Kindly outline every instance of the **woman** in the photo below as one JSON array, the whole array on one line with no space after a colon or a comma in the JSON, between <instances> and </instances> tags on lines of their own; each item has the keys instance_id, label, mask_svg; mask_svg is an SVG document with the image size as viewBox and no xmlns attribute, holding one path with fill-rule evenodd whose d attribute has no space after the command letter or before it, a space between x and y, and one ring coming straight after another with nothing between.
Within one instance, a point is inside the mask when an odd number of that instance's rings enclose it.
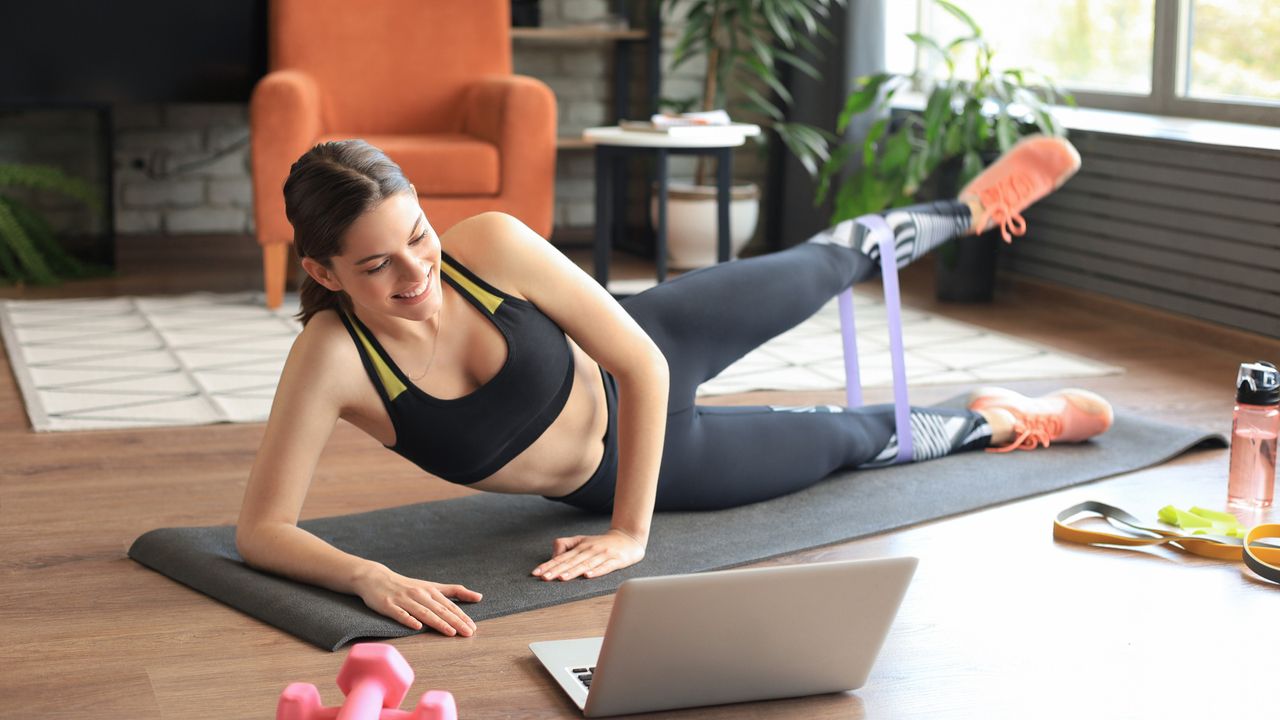
<instances>
[{"instance_id":1,"label":"woman","mask_svg":"<svg viewBox=\"0 0 1280 720\"><path fill-rule=\"evenodd\" d=\"M803 321L844 288L877 272L878 248L864 227L848 222L790 250L691 272L618 303L596 282L518 220L499 213L482 213L437 236L419 206L416 191L393 162L366 142L355 140L317 145L295 162L284 188L287 212L307 277L301 289L303 328L286 361L237 525L237 547L247 564L359 597L372 609L417 630L425 624L447 635L471 636L476 626L453 601L477 602L482 596L468 588L401 576L383 565L344 553L296 526L318 455L339 418L345 419L432 474L485 491L536 494L613 517L606 534L555 539L551 559L531 571L544 581L597 577L642 560L654 510L724 508L771 498L809 486L839 468L887 465L897 452L892 407L840 408L698 407L693 400L696 387L755 346ZM1022 230L1020 211L1064 182L1080 164L1074 149L1062 139L1036 138L1023 141L966 187L961 199L889 212L902 266L948 238L999 224L1006 239ZM912 410L917 461L978 447L1010 449L1086 439L1111 425L1111 408L1098 396L1076 389L1033 400L1009 391L988 390L963 411Z\"/></svg>"}]
</instances>

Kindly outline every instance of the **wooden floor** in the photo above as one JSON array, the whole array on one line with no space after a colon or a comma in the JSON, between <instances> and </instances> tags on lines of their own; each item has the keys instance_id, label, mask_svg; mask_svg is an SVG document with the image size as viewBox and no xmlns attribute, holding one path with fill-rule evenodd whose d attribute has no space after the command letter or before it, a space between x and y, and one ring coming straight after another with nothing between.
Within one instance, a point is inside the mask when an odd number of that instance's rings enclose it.
<instances>
[{"instance_id":1,"label":"wooden floor","mask_svg":"<svg viewBox=\"0 0 1280 720\"><path fill-rule=\"evenodd\" d=\"M1052 515L1080 499L1104 500L1150 519L1161 505L1223 507L1227 453L1208 450L1138 473L785 558L783 562L912 554L922 558L918 574L868 685L856 692L681 712L683 718L1126 717L1182 716L1275 717L1268 652L1277 646L1280 589L1248 574L1241 565L1193 558L1170 551L1126 551L1057 544L1050 536ZM327 705L341 701L333 680L344 654L328 654L131 562L124 553L135 537L157 526L234 523L262 424L42 434L31 433L6 359L0 356L0 658L0 717L189 718L262 718L271 716L279 691L292 680L316 683ZM1234 371L1239 361L1280 358L1280 342L1027 282L1002 287L996 304L945 307L932 302L928 267L911 267L904 276L907 304L1128 368L1125 374L1086 381L1125 410L1223 432L1229 429ZM453 691L463 719L575 717L577 712L527 651L529 641L602 634L612 598L602 597L483 622L471 640L425 635L393 641L418 673L410 698L432 688ZM303 517L334 515L467 494L466 488L423 479L417 469L344 423L323 455ZM223 245L138 247L118 277L47 290L3 290L0 296L25 297L247 289L258 287L257 250L240 238ZM839 393L740 395L720 402L839 402ZM804 601L783 591L778 594L779 623L804 610ZM928 404L963 388L923 386L913 390L913 401ZM1047 391L1054 383L1012 383L1022 390Z\"/></svg>"}]
</instances>

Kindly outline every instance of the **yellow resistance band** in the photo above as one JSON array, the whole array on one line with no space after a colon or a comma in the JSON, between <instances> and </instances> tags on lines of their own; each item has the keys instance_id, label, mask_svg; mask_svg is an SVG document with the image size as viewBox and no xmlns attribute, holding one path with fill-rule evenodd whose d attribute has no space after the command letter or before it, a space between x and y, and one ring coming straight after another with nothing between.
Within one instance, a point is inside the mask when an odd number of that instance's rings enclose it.
<instances>
[{"instance_id":1,"label":"yellow resistance band","mask_svg":"<svg viewBox=\"0 0 1280 720\"><path fill-rule=\"evenodd\" d=\"M1256 574L1272 582L1280 584L1280 544L1264 539L1280 537L1280 524L1265 524L1254 527L1243 538L1209 535L1188 535L1156 526L1148 526L1122 510L1100 502L1088 501L1070 507L1058 514L1054 523L1054 538L1075 543L1129 546L1146 546L1166 544L1178 549L1200 556L1225 560L1242 560ZM1126 535L1083 529L1066 523L1085 512L1100 516L1115 528L1133 533Z\"/></svg>"}]
</instances>

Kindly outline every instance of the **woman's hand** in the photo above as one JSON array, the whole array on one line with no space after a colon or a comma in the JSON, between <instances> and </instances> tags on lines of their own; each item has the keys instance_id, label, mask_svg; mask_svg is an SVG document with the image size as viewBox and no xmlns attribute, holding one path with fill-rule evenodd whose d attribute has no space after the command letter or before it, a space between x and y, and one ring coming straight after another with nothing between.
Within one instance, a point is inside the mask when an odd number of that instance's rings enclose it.
<instances>
[{"instance_id":1,"label":"woman's hand","mask_svg":"<svg viewBox=\"0 0 1280 720\"><path fill-rule=\"evenodd\" d=\"M447 585L407 577L396 573L381 565L376 565L356 581L355 590L368 607L415 630L421 630L424 624L447 636L461 635L467 638L475 633L476 625L464 612L453 603L453 599L469 602L479 602L482 598L481 594L459 585Z\"/></svg>"},{"instance_id":2,"label":"woman's hand","mask_svg":"<svg viewBox=\"0 0 1280 720\"><path fill-rule=\"evenodd\" d=\"M532 574L545 580L569 580L582 576L593 578L636 564L643 559L645 552L645 543L615 527L603 535L569 537L556 539L553 544L553 558L533 570Z\"/></svg>"}]
</instances>

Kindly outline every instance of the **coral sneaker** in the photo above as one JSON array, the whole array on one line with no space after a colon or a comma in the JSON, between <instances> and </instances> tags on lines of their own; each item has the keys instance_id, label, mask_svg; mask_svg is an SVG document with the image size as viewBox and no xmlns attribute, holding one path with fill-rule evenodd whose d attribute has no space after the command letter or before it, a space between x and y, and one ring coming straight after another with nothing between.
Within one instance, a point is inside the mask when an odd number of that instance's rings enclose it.
<instances>
[{"instance_id":1,"label":"coral sneaker","mask_svg":"<svg viewBox=\"0 0 1280 720\"><path fill-rule=\"evenodd\" d=\"M1095 393L1080 389L1062 389L1034 399L1008 389L991 387L978 389L970 396L969 409L974 411L1000 409L1008 412L1013 419L1015 438L1010 444L987 449L992 452L1007 452L1017 449L1031 450L1041 446L1047 447L1053 442L1081 442L1105 432L1112 426L1114 415L1110 403Z\"/></svg>"},{"instance_id":2,"label":"coral sneaker","mask_svg":"<svg viewBox=\"0 0 1280 720\"><path fill-rule=\"evenodd\" d=\"M1012 235L1023 236L1027 224L1020 213L1036 201L1054 191L1076 173L1081 164L1079 153L1066 139L1042 135L1032 135L1022 139L964 187L959 194L960 201L977 200L982 207L974 225L980 233L998 225L1005 243L1012 242Z\"/></svg>"}]
</instances>

